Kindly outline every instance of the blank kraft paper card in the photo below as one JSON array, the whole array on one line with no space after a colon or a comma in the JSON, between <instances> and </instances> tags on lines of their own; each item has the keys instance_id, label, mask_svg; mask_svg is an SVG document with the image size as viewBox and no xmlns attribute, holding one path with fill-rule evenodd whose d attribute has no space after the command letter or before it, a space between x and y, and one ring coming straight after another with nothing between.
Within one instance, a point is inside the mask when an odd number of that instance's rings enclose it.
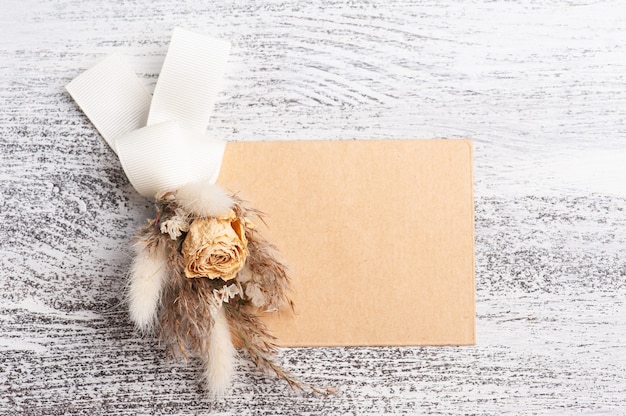
<instances>
[{"instance_id":1,"label":"blank kraft paper card","mask_svg":"<svg viewBox=\"0 0 626 416\"><path fill-rule=\"evenodd\" d=\"M227 145L218 183L264 212L266 224L257 224L277 247L288 265L293 284L294 312L287 310L267 315L265 320L283 346L365 346L466 345L475 343L474 267L474 215L472 176L472 144L466 140L353 140L343 141L232 142Z\"/></svg>"}]
</instances>

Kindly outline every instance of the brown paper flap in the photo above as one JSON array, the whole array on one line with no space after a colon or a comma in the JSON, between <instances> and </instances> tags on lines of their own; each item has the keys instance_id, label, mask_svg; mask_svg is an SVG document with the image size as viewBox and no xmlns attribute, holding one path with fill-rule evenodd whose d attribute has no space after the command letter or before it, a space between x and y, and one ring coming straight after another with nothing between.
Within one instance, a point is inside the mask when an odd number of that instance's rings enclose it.
<instances>
[{"instance_id":1,"label":"brown paper flap","mask_svg":"<svg viewBox=\"0 0 626 416\"><path fill-rule=\"evenodd\" d=\"M228 142L218 183L267 214L268 229L260 225L261 230L279 249L290 268L294 289L295 314L281 312L267 317L266 321L283 346L467 345L475 342L474 317L474 236L471 141L463 140L367 140L357 141Z\"/></svg>"}]
</instances>

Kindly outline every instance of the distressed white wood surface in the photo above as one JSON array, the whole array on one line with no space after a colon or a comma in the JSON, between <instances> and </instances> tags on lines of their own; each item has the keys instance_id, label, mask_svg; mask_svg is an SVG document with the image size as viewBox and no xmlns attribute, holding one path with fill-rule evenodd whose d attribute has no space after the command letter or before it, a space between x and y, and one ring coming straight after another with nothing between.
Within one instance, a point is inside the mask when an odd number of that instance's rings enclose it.
<instances>
[{"instance_id":1,"label":"distressed white wood surface","mask_svg":"<svg viewBox=\"0 0 626 416\"><path fill-rule=\"evenodd\" d=\"M626 109L626 8L621 1L545 1L385 2L189 1L143 0L116 2L57 0L2 0L0 12L0 414L52 415L72 414L626 414ZM154 85L172 31L178 25L234 41L226 85L212 123L215 133L231 140L470 137L476 141L475 165L478 343L475 347L287 349L282 355L286 367L316 384L342 386L336 398L300 395L258 373L241 359L231 396L215 403L205 399L198 388L196 367L168 361L155 341L134 334L121 302L129 256L129 237L152 208L131 189L114 155L62 88L66 83L107 53L120 51L149 85Z\"/></svg>"}]
</instances>

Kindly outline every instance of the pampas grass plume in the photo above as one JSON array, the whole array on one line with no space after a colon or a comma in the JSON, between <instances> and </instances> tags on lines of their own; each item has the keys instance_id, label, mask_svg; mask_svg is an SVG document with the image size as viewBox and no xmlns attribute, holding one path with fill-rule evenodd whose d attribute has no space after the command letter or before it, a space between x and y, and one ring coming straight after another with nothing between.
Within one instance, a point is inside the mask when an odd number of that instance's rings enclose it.
<instances>
[{"instance_id":1,"label":"pampas grass plume","mask_svg":"<svg viewBox=\"0 0 626 416\"><path fill-rule=\"evenodd\" d=\"M129 276L128 299L130 317L137 329L143 332L147 332L152 330L155 323L160 300L163 287L167 277L167 262L168 258L166 249L164 245L160 244L149 246L147 242L141 241L134 245L136 253Z\"/></svg>"},{"instance_id":2,"label":"pampas grass plume","mask_svg":"<svg viewBox=\"0 0 626 416\"><path fill-rule=\"evenodd\" d=\"M217 398L222 397L228 388L234 371L234 364L236 351L232 343L231 335L229 325L225 315L224 308L220 305L214 317L214 324L210 334L208 354L204 362L204 380L209 391L213 398Z\"/></svg>"}]
</instances>

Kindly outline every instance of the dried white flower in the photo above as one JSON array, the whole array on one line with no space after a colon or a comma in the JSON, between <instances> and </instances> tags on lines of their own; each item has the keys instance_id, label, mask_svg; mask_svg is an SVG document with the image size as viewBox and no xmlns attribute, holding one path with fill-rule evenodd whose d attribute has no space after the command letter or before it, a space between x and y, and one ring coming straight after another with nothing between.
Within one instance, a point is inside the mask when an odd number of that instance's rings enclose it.
<instances>
[{"instance_id":1,"label":"dried white flower","mask_svg":"<svg viewBox=\"0 0 626 416\"><path fill-rule=\"evenodd\" d=\"M264 293L259 285L255 283L248 283L245 290L245 294L251 301L254 306L260 308L267 304L268 299Z\"/></svg>"},{"instance_id":2,"label":"dried white flower","mask_svg":"<svg viewBox=\"0 0 626 416\"><path fill-rule=\"evenodd\" d=\"M183 232L188 232L190 225L189 218L187 212L181 208L176 208L174 216L167 220L162 223L160 227L160 231L165 234L169 234L170 238L174 240L181 236Z\"/></svg>"},{"instance_id":3,"label":"dried white flower","mask_svg":"<svg viewBox=\"0 0 626 416\"><path fill-rule=\"evenodd\" d=\"M241 292L236 284L232 284L229 286L224 285L220 290L214 289L213 291L213 295L218 304L230 302L228 301L233 298Z\"/></svg>"}]
</instances>

